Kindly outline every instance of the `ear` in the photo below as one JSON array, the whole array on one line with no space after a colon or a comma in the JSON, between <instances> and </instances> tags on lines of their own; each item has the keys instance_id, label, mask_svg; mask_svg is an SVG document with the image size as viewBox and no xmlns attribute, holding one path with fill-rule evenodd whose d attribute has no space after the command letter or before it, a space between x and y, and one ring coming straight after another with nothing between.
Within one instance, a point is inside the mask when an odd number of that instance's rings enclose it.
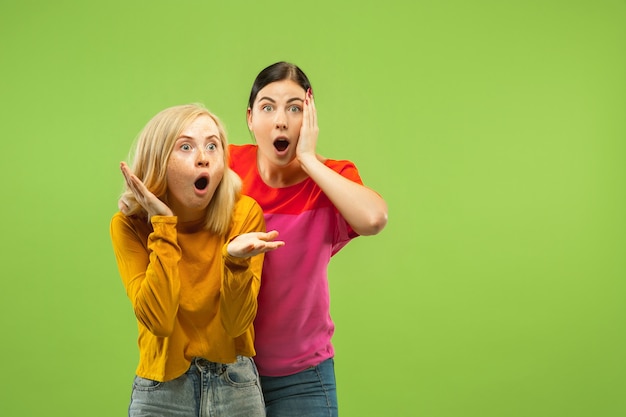
<instances>
[{"instance_id":1,"label":"ear","mask_svg":"<svg viewBox=\"0 0 626 417\"><path fill-rule=\"evenodd\" d=\"M247 118L248 129L251 130L252 130L251 126L252 122L252 112L251 108L248 108L247 110L247 114L246 118Z\"/></svg>"}]
</instances>

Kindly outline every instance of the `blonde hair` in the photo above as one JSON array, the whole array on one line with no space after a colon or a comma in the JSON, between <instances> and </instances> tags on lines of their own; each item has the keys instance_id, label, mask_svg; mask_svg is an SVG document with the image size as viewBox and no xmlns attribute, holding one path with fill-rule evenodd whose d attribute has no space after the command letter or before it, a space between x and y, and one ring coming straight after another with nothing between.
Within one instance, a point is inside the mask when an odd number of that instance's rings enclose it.
<instances>
[{"instance_id":1,"label":"blonde hair","mask_svg":"<svg viewBox=\"0 0 626 417\"><path fill-rule=\"evenodd\" d=\"M230 225L234 206L241 188L241 181L237 174L230 169L228 164L229 156L227 135L224 127L219 118L201 104L186 104L172 107L162 110L149 121L139 134L131 151L130 159L132 159L131 171L145 184L149 191L163 201L167 191L166 172L168 161L175 142L187 125L201 115L206 115L213 119L217 126L219 134L219 138L224 151L224 170L223 177L214 194L207 208L204 227L217 234L225 235ZM126 186L121 198L125 201L128 207L127 215L136 215L148 218L147 213L137 201L131 190Z\"/></svg>"}]
</instances>

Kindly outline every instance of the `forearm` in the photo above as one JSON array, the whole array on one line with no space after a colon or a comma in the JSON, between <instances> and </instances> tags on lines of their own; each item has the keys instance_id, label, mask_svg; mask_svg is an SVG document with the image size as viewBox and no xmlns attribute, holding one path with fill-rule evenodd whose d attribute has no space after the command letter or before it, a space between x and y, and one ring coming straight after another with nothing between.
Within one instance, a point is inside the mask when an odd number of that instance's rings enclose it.
<instances>
[{"instance_id":1,"label":"forearm","mask_svg":"<svg viewBox=\"0 0 626 417\"><path fill-rule=\"evenodd\" d=\"M179 304L180 284L178 269L178 263L181 257L181 251L175 239L159 232L160 226L153 220L155 231L149 236L148 245L150 252L150 260L146 272L146 276L142 283L133 303L136 316L154 335L168 337L173 330ZM171 217L162 217L169 222Z\"/></svg>"},{"instance_id":2,"label":"forearm","mask_svg":"<svg viewBox=\"0 0 626 417\"><path fill-rule=\"evenodd\" d=\"M362 185L345 178L325 165L315 157L307 157L300 160L303 170L314 180L356 233L360 235L374 235L380 232L385 226L387 222L387 204L376 192Z\"/></svg>"},{"instance_id":3,"label":"forearm","mask_svg":"<svg viewBox=\"0 0 626 417\"><path fill-rule=\"evenodd\" d=\"M222 250L222 255L224 259L224 273L220 296L220 308L222 324L229 335L234 338L245 332L253 322L257 312L257 298L260 286L260 277L263 258L262 254L247 258L237 258L229 255L225 245Z\"/></svg>"},{"instance_id":4,"label":"forearm","mask_svg":"<svg viewBox=\"0 0 626 417\"><path fill-rule=\"evenodd\" d=\"M178 263L182 254L176 240L176 234L175 229L176 219L171 217L153 218L153 225L154 231L148 236L147 249L141 241L141 237L130 228L120 228L112 229L115 250L119 269L137 320L151 332L157 336L165 337L170 335L173 329L179 303L180 283L178 273Z\"/></svg>"}]
</instances>

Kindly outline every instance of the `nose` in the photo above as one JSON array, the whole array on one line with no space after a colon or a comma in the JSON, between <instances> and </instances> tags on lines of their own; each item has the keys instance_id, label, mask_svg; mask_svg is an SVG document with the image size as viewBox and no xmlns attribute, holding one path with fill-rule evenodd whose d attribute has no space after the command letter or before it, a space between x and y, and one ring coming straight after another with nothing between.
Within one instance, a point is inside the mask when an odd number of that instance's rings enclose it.
<instances>
[{"instance_id":1,"label":"nose","mask_svg":"<svg viewBox=\"0 0 626 417\"><path fill-rule=\"evenodd\" d=\"M209 160L207 156L207 152L203 149L201 148L198 150L196 164L199 167L208 167L209 165Z\"/></svg>"},{"instance_id":2,"label":"nose","mask_svg":"<svg viewBox=\"0 0 626 417\"><path fill-rule=\"evenodd\" d=\"M276 128L281 129L287 129L288 126L287 119L286 115L282 112L278 111L277 113L276 111L275 124Z\"/></svg>"}]
</instances>

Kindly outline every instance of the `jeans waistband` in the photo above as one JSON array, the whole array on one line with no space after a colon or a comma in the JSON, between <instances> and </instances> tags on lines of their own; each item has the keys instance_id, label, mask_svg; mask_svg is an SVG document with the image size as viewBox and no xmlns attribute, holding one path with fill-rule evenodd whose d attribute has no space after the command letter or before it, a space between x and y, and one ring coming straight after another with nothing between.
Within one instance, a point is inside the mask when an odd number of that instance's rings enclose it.
<instances>
[{"instance_id":1,"label":"jeans waistband","mask_svg":"<svg viewBox=\"0 0 626 417\"><path fill-rule=\"evenodd\" d=\"M212 372L219 373L224 372L229 364L213 362L201 357L194 357L191 362L190 369L196 369L202 372ZM238 355L236 361L239 361L243 359L243 356Z\"/></svg>"}]
</instances>

